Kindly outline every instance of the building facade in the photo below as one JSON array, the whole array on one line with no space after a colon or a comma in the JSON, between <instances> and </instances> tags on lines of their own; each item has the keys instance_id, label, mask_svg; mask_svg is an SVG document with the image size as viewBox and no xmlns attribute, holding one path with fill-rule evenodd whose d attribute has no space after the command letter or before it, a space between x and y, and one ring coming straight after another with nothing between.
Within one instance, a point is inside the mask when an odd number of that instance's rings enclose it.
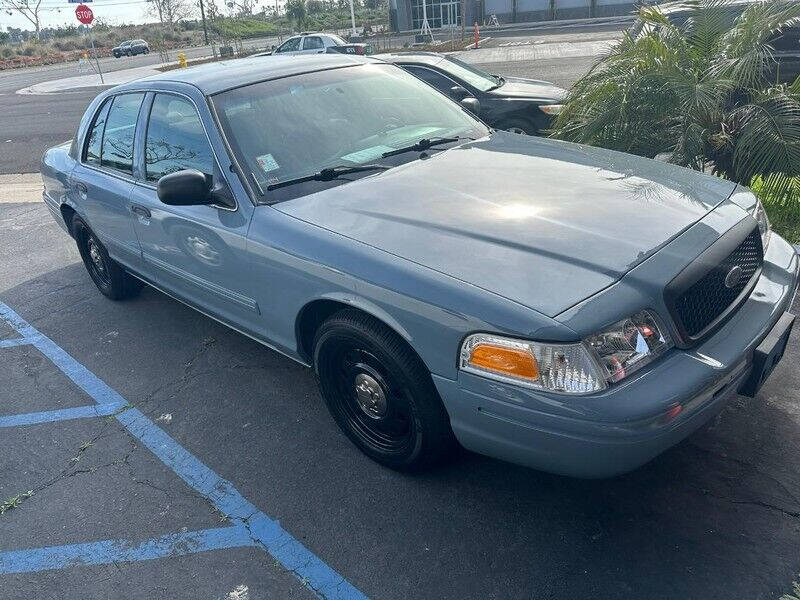
<instances>
[{"instance_id":1,"label":"building facade","mask_svg":"<svg viewBox=\"0 0 800 600\"><path fill-rule=\"evenodd\" d=\"M437 29L461 26L463 9L466 26L471 26L476 22L483 24L488 23L493 14L500 24L534 21L596 17L629 14L634 8L634 2L630 0L465 0L463 6L461 0L424 0L425 7L422 0L390 0L391 25L395 31L418 31L422 26L425 12L431 29Z\"/></svg>"}]
</instances>

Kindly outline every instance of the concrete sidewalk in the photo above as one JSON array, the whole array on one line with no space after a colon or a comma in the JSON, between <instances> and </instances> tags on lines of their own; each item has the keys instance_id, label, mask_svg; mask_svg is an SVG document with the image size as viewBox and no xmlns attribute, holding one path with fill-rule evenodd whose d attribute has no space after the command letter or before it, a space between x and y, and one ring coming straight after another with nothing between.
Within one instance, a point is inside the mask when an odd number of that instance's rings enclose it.
<instances>
[{"instance_id":1,"label":"concrete sidewalk","mask_svg":"<svg viewBox=\"0 0 800 600\"><path fill-rule=\"evenodd\" d=\"M57 79L39 83L17 90L16 93L26 95L41 95L55 93L84 88L98 87L103 85L108 86L118 85L149 76L161 73L158 69L161 65L152 65L114 71L104 74L102 83L98 74L91 74Z\"/></svg>"},{"instance_id":2,"label":"concrete sidewalk","mask_svg":"<svg viewBox=\"0 0 800 600\"><path fill-rule=\"evenodd\" d=\"M38 173L29 173L25 174L16 174L0 175L0 204L7 203L33 203L42 201L43 184L41 175Z\"/></svg>"}]
</instances>

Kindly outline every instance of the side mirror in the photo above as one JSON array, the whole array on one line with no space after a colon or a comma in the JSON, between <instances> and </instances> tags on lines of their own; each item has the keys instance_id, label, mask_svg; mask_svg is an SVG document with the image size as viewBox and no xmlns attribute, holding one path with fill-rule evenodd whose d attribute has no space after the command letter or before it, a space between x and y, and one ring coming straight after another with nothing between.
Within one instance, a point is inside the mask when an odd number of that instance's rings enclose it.
<instances>
[{"instance_id":1,"label":"side mirror","mask_svg":"<svg viewBox=\"0 0 800 600\"><path fill-rule=\"evenodd\" d=\"M469 96L469 92L464 87L456 85L450 88L450 95L455 98L459 100Z\"/></svg>"},{"instance_id":2,"label":"side mirror","mask_svg":"<svg viewBox=\"0 0 800 600\"><path fill-rule=\"evenodd\" d=\"M466 97L460 100L460 104L465 108L475 115L478 115L480 111L480 102L476 98L472 97Z\"/></svg>"},{"instance_id":3,"label":"side mirror","mask_svg":"<svg viewBox=\"0 0 800 600\"><path fill-rule=\"evenodd\" d=\"M165 175L158 180L157 189L159 200L165 204L177 206L202 205L210 204L212 202L210 178L198 170L192 169L187 169Z\"/></svg>"},{"instance_id":4,"label":"side mirror","mask_svg":"<svg viewBox=\"0 0 800 600\"><path fill-rule=\"evenodd\" d=\"M270 49L273 51L275 51L276 47L276 45L274 44L272 44Z\"/></svg>"}]
</instances>

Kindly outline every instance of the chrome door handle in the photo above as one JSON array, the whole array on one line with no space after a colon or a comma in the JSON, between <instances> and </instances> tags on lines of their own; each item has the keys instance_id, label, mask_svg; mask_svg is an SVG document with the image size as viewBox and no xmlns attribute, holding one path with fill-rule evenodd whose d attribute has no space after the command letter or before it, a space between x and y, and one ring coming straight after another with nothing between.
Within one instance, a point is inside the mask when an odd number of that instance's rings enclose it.
<instances>
[{"instance_id":1,"label":"chrome door handle","mask_svg":"<svg viewBox=\"0 0 800 600\"><path fill-rule=\"evenodd\" d=\"M131 208L131 212L141 217L148 219L151 217L151 213L149 209L138 205L133 205Z\"/></svg>"}]
</instances>

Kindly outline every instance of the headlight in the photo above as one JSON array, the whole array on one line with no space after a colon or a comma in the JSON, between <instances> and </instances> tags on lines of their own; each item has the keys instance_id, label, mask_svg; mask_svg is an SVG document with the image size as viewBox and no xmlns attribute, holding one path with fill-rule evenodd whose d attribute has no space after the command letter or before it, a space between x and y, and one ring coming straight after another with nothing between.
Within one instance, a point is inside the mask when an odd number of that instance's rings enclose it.
<instances>
[{"instance_id":1,"label":"headlight","mask_svg":"<svg viewBox=\"0 0 800 600\"><path fill-rule=\"evenodd\" d=\"M765 210L760 200L757 200L756 204L753 210L752 215L757 221L761 236L763 249L766 249L769 240L770 232L770 224Z\"/></svg>"},{"instance_id":2,"label":"headlight","mask_svg":"<svg viewBox=\"0 0 800 600\"><path fill-rule=\"evenodd\" d=\"M475 334L468 337L462 346L460 357L460 369L493 379L532 388L574 393L588 393L604 389L607 385L599 364L592 357L584 344L545 344L486 334Z\"/></svg>"},{"instance_id":3,"label":"headlight","mask_svg":"<svg viewBox=\"0 0 800 600\"><path fill-rule=\"evenodd\" d=\"M471 334L462 345L459 362L460 369L492 379L531 388L566 393L584 394L603 390L612 382L617 382L646 365L672 347L672 340L652 312L642 311L579 343L567 344L550 344L521 340L488 334Z\"/></svg>"},{"instance_id":4,"label":"headlight","mask_svg":"<svg viewBox=\"0 0 800 600\"><path fill-rule=\"evenodd\" d=\"M540 110L546 114L553 116L555 116L559 114L563 108L563 104L551 104L549 105L539 105Z\"/></svg>"},{"instance_id":5,"label":"headlight","mask_svg":"<svg viewBox=\"0 0 800 600\"><path fill-rule=\"evenodd\" d=\"M619 381L649 363L674 345L668 333L658 323L655 315L648 311L643 311L633 316L618 322L606 330L584 340L597 356L605 371L606 378L611 382Z\"/></svg>"}]
</instances>

